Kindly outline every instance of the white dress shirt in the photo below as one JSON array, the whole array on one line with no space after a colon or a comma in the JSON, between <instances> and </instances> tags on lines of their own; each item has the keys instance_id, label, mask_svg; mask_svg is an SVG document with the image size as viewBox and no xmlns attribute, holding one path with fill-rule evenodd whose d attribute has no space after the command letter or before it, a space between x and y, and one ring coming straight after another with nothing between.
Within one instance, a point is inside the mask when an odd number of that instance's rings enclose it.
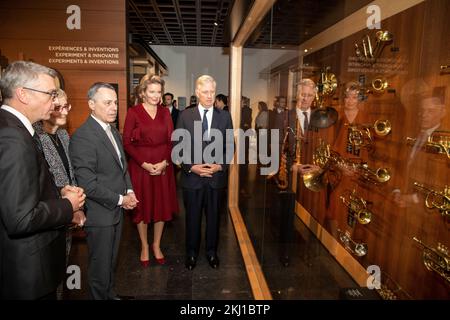
<instances>
[{"instance_id":1,"label":"white dress shirt","mask_svg":"<svg viewBox=\"0 0 450 320\"><path fill-rule=\"evenodd\" d=\"M208 136L210 135L211 123L212 125L213 112L214 108L212 107L208 108L203 107L199 102L198 107L198 109L200 113L201 119L203 122L204 110L208 109L207 110L209 111L206 114L207 119L208 123Z\"/></svg>"},{"instance_id":2,"label":"white dress shirt","mask_svg":"<svg viewBox=\"0 0 450 320\"><path fill-rule=\"evenodd\" d=\"M311 109L312 108L308 108L308 110L304 111L298 108L296 108L297 118L300 123L301 129L303 134L305 134L305 128L303 128L305 119L305 114L304 116L303 112L306 112L308 117L308 124L310 123Z\"/></svg>"},{"instance_id":3,"label":"white dress shirt","mask_svg":"<svg viewBox=\"0 0 450 320\"><path fill-rule=\"evenodd\" d=\"M110 126L110 124L108 123L106 123L101 120L97 118L93 115L91 113L91 116L94 120L98 122L107 135L108 136L107 132L106 131L108 126ZM117 152L119 156L119 160L123 163L122 161L123 161L119 150L116 141L116 144L113 143L113 145ZM123 202L123 195L120 195L119 193L119 197L118 206L121 206ZM126 193L130 193L135 192L131 189L128 189Z\"/></svg>"}]
</instances>

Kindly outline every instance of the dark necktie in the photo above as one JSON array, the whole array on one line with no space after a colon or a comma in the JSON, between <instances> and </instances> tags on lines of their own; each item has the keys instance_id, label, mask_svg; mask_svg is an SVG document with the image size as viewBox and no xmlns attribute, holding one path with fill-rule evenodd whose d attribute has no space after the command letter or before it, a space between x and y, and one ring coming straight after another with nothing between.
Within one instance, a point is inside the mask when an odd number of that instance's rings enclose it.
<instances>
[{"instance_id":1,"label":"dark necktie","mask_svg":"<svg viewBox=\"0 0 450 320\"><path fill-rule=\"evenodd\" d=\"M303 112L304 117L303 130L304 134L306 134L306 132L308 129L309 123L308 119L308 115L306 111Z\"/></svg>"},{"instance_id":2,"label":"dark necktie","mask_svg":"<svg viewBox=\"0 0 450 320\"><path fill-rule=\"evenodd\" d=\"M208 121L206 115L209 110L205 108L202 122L202 134L204 137L204 133L208 131Z\"/></svg>"}]
</instances>

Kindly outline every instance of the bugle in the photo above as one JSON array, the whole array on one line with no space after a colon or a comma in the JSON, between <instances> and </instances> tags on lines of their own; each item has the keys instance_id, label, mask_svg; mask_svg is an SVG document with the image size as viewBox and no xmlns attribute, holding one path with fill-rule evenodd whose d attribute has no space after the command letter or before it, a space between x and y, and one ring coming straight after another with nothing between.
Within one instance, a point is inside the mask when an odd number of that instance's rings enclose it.
<instances>
[{"instance_id":1,"label":"bugle","mask_svg":"<svg viewBox=\"0 0 450 320\"><path fill-rule=\"evenodd\" d=\"M422 255L423 262L426 268L430 271L436 272L439 275L449 283L450 283L450 259L449 252L447 247L439 243L436 248L433 248L428 245L424 244L422 241L415 237L413 237L413 240L420 244L423 249L423 257Z\"/></svg>"}]
</instances>

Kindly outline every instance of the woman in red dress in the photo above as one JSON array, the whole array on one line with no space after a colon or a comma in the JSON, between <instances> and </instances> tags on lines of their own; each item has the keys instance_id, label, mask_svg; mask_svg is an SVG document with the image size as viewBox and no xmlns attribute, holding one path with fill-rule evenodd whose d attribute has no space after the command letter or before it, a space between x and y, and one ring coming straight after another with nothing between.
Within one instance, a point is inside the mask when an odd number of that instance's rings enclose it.
<instances>
[{"instance_id":1,"label":"woman in red dress","mask_svg":"<svg viewBox=\"0 0 450 320\"><path fill-rule=\"evenodd\" d=\"M128 109L124 127L124 147L129 157L129 171L134 191L139 202L134 211L133 221L136 223L142 245L140 259L141 265L146 268L149 264L149 247L147 237L147 224L154 222L154 233L152 250L157 263L164 264L165 259L160 247L160 243L165 222L171 220L174 213L178 213L178 205L173 167L171 160L172 143L171 138L173 127L171 116L169 110L162 106L158 106L163 91L164 81L158 76L145 75L142 79L138 88L143 102L133 107Z\"/></svg>"}]
</instances>

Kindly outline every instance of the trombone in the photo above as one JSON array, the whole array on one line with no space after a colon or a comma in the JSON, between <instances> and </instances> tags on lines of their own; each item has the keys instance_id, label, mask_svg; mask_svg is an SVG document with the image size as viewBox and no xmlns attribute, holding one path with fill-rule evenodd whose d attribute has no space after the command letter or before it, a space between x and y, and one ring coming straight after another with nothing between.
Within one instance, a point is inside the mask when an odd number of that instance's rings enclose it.
<instances>
[{"instance_id":1,"label":"trombone","mask_svg":"<svg viewBox=\"0 0 450 320\"><path fill-rule=\"evenodd\" d=\"M353 190L351 194L348 196L348 200L345 196L340 196L340 198L344 204L347 206L349 214L353 217L356 218L359 223L364 225L370 223L372 218L372 213L367 207L367 201L360 197L356 194L356 190Z\"/></svg>"},{"instance_id":2,"label":"trombone","mask_svg":"<svg viewBox=\"0 0 450 320\"><path fill-rule=\"evenodd\" d=\"M423 243L422 241L415 237L412 238L423 248L423 254L422 258L425 266L429 271L433 271L437 273L449 283L450 283L450 258L448 248L440 243L438 243L437 248L433 248Z\"/></svg>"},{"instance_id":3,"label":"trombone","mask_svg":"<svg viewBox=\"0 0 450 320\"><path fill-rule=\"evenodd\" d=\"M362 257L366 255L368 251L368 247L366 243L359 243L353 240L350 235L349 231L342 232L339 228L338 230L339 240L343 243L344 247L350 252L358 257Z\"/></svg>"},{"instance_id":4,"label":"trombone","mask_svg":"<svg viewBox=\"0 0 450 320\"><path fill-rule=\"evenodd\" d=\"M357 124L353 125L349 125L349 130L348 141L352 146L359 147L371 147L373 140L370 128L371 130L372 128L376 135L381 136L385 136L389 134L392 130L392 126L389 120L376 120L373 125L359 125ZM364 141L367 140L367 142Z\"/></svg>"},{"instance_id":5,"label":"trombone","mask_svg":"<svg viewBox=\"0 0 450 320\"><path fill-rule=\"evenodd\" d=\"M450 216L450 187L445 186L443 191L439 192L433 189L425 187L424 185L414 181L414 186L419 189L426 192L425 202L425 206L430 209L438 209L442 216Z\"/></svg>"}]
</instances>

